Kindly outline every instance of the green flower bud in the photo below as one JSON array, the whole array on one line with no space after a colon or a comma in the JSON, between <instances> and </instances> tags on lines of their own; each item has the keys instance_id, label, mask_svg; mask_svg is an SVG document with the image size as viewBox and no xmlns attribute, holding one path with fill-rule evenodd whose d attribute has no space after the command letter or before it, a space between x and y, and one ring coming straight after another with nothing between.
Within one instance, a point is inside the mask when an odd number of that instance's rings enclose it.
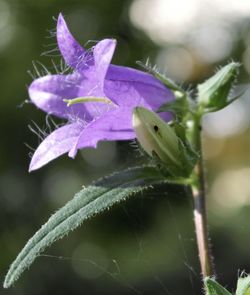
<instances>
[{"instance_id":1,"label":"green flower bud","mask_svg":"<svg viewBox=\"0 0 250 295\"><path fill-rule=\"evenodd\" d=\"M142 147L148 155L154 158L156 157L159 162L164 165L171 175L176 176L186 176L190 173L194 162L190 163L190 158L188 154L188 150L189 150L177 135L174 128L171 127L164 121L155 113L148 110L142 107L136 107L133 112L133 125L137 138L137 139Z\"/></svg>"},{"instance_id":2,"label":"green flower bud","mask_svg":"<svg viewBox=\"0 0 250 295\"><path fill-rule=\"evenodd\" d=\"M198 99L200 106L208 112L211 112L219 110L225 107L235 99L228 100L231 90L234 85L237 76L239 71L240 63L232 62L222 68L213 76L207 80L203 83L198 85Z\"/></svg>"}]
</instances>

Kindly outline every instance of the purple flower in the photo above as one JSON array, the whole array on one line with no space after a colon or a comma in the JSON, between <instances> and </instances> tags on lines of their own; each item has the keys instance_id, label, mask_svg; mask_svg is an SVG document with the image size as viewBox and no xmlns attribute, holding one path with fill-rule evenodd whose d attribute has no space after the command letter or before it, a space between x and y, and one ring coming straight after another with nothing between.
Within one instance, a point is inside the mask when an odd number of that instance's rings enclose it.
<instances>
[{"instance_id":1,"label":"purple flower","mask_svg":"<svg viewBox=\"0 0 250 295\"><path fill-rule=\"evenodd\" d=\"M90 50L85 50L73 37L68 29L63 17L60 13L57 24L57 41L59 49L67 65L73 69L72 73L65 75L61 74L44 76L33 81L29 88L29 95L33 103L39 108L48 113L67 120L67 124L57 129L45 138L35 151L31 161L29 171L37 169L63 154L68 153L70 157L74 158L78 150L87 147L96 147L98 142L102 140L130 140L136 137L132 125L132 111L134 107L139 106L155 111L164 103L173 99L172 93L159 81L149 74L130 68L110 64L117 42L113 39L105 39L99 42ZM67 106L65 99L73 99L81 97L91 97L102 98L98 102L93 100L88 102ZM164 119L169 119L170 115L166 113Z\"/></svg>"}]
</instances>

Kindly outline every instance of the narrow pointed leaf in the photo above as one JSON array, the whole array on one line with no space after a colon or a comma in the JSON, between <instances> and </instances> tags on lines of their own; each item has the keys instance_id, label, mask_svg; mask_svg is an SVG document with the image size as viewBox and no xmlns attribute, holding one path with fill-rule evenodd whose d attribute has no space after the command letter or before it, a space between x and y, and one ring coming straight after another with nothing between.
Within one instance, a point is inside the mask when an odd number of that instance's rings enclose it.
<instances>
[{"instance_id":1,"label":"narrow pointed leaf","mask_svg":"<svg viewBox=\"0 0 250 295\"><path fill-rule=\"evenodd\" d=\"M82 222L111 207L115 204L125 200L130 196L134 194L142 191L157 183L163 182L164 179L160 172L153 167L147 167L143 166L128 169L124 171L115 173L99 180L77 193L73 199L55 213L27 243L10 267L9 271L6 276L4 283L4 287L6 288L10 287L33 262L39 254L56 241L62 238L71 231L80 226Z\"/></svg>"},{"instance_id":2,"label":"narrow pointed leaf","mask_svg":"<svg viewBox=\"0 0 250 295\"><path fill-rule=\"evenodd\" d=\"M237 286L236 295L250 295L250 277L249 275L245 277L241 277L238 279Z\"/></svg>"},{"instance_id":3,"label":"narrow pointed leaf","mask_svg":"<svg viewBox=\"0 0 250 295\"><path fill-rule=\"evenodd\" d=\"M137 61L136 63L151 74L153 75L170 89L175 92L176 91L177 91L183 94L185 93L183 89L179 86L172 80L171 79L166 77L155 68L153 67L148 63L145 64L140 61Z\"/></svg>"},{"instance_id":4,"label":"narrow pointed leaf","mask_svg":"<svg viewBox=\"0 0 250 295\"><path fill-rule=\"evenodd\" d=\"M206 293L204 294L209 295L232 295L232 294L217 282L213 279L208 277L204 280L205 289Z\"/></svg>"}]
</instances>

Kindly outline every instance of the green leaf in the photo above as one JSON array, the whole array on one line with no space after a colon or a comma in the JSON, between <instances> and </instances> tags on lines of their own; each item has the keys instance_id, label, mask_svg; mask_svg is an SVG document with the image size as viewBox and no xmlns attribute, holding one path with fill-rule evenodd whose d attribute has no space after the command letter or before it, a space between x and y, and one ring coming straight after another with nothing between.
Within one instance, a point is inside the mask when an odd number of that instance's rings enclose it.
<instances>
[{"instance_id":1,"label":"green leaf","mask_svg":"<svg viewBox=\"0 0 250 295\"><path fill-rule=\"evenodd\" d=\"M88 187L83 189L75 195L75 197L53 215L49 219L36 233L27 243L10 267L4 282L4 288L10 287L20 276L46 248L72 231L82 224L82 222L96 215L101 212L110 208L114 205L123 201L133 194L141 192L154 184L164 182L165 179L155 167L149 167L143 166L128 169L124 171L115 173L97 181Z\"/></svg>"},{"instance_id":2,"label":"green leaf","mask_svg":"<svg viewBox=\"0 0 250 295\"><path fill-rule=\"evenodd\" d=\"M236 295L250 295L250 277L249 275L245 277L241 277L238 279L237 286Z\"/></svg>"},{"instance_id":3,"label":"green leaf","mask_svg":"<svg viewBox=\"0 0 250 295\"><path fill-rule=\"evenodd\" d=\"M235 62L231 62L222 68L214 75L203 83L198 85L198 99L199 103L207 112L211 112L219 110L227 106L230 102L229 98L231 90L234 84L239 73L240 64Z\"/></svg>"},{"instance_id":4,"label":"green leaf","mask_svg":"<svg viewBox=\"0 0 250 295\"><path fill-rule=\"evenodd\" d=\"M206 279L205 277L204 283L205 287L206 295L233 295L222 286L212 278L207 277Z\"/></svg>"}]
</instances>

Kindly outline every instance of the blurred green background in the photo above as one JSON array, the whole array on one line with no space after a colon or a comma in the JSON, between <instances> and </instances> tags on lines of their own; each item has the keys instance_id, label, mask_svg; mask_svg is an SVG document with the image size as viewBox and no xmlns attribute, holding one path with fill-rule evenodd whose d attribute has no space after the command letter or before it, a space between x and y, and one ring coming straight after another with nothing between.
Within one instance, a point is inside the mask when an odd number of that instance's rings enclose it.
<instances>
[{"instance_id":1,"label":"blurred green background","mask_svg":"<svg viewBox=\"0 0 250 295\"><path fill-rule=\"evenodd\" d=\"M38 127L48 133L53 126L51 119L46 120L46 115L27 102L27 86L33 81L28 71L34 72L33 61L38 61L50 69L52 57L40 55L56 47L55 39L49 37L59 12L63 12L71 30L76 38L83 44L90 40L99 40L105 37L113 37L119 40L113 63L135 67L135 60L144 61L148 58L169 76L188 86L191 91L198 82L212 74L215 69L232 59L242 63L237 91L243 91L243 96L228 108L215 114L211 114L204 119L204 145L208 182L208 214L213 248L219 281L230 289L234 290L239 270L250 272L250 120L249 78L250 68L250 1L202 0L139 0L129 1L105 0L38 1L32 0L0 0L0 84L1 88L0 113L1 138L0 143L0 276L2 281L10 264L26 242L54 211L71 198L75 192L95 178L143 160L131 143L101 143L97 150L86 149L79 153L74 161L64 156L30 175L27 171L30 159L29 155L40 141ZM46 251L10 290L1 289L0 294L22 295L69 294L201 294L200 272L193 226L192 201L186 197L182 188L173 186L167 190L163 186L151 191L144 196L138 196L90 221ZM29 129L29 124L36 134Z\"/></svg>"}]
</instances>

